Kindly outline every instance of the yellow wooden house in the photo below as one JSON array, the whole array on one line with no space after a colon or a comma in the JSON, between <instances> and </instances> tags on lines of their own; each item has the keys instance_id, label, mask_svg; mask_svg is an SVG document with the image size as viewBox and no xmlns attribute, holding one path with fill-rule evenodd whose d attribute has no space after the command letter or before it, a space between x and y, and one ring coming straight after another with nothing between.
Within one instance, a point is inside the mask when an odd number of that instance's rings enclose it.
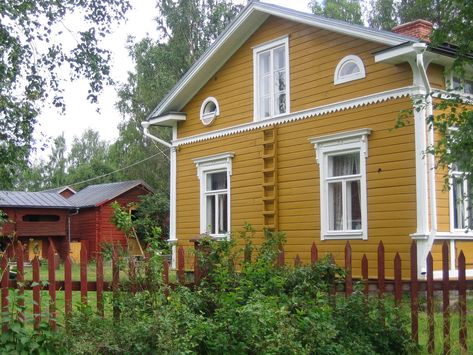
<instances>
[{"instance_id":1,"label":"yellow wooden house","mask_svg":"<svg viewBox=\"0 0 473 355\"><path fill-rule=\"evenodd\" d=\"M364 253L370 261L370 276L376 276L376 252L379 241L384 243L389 277L395 252L399 252L403 261L404 275L408 276L410 244L417 241L419 273L424 272L426 254L433 250L436 270L440 269L438 247L444 240L450 241L450 270L455 276L457 252L462 248L472 269L473 249L473 232L465 232L469 203L454 196L462 193L463 183L450 190L443 189L443 172L435 172L433 157L425 156L424 152L435 136L426 125L426 116L434 110L429 94L445 91L453 58L448 48L430 48L424 39L432 29L431 24L422 20L399 26L394 32L380 31L260 2L253 2L248 5L183 77L142 124L145 135L167 146L171 155L171 184L170 243L191 248L191 240L205 233L217 238L230 237L248 222L257 230L255 243L261 240L264 226L287 233L285 249L288 259L299 255L303 263L309 262L311 245L315 241L320 253L331 253L342 266L345 243L349 240L353 250L354 274L359 274L359 261ZM410 125L395 129L398 114L420 102ZM153 125L172 126L172 142L166 142L151 133Z\"/></svg>"}]
</instances>

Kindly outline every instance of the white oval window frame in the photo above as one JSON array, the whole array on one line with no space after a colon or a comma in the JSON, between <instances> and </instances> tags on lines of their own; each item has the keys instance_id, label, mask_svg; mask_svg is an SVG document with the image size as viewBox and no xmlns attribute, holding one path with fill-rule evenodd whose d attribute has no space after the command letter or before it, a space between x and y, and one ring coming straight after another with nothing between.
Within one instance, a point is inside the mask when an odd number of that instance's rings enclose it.
<instances>
[{"instance_id":1,"label":"white oval window frame","mask_svg":"<svg viewBox=\"0 0 473 355\"><path fill-rule=\"evenodd\" d=\"M365 68L363 62L359 56L353 55L348 55L343 58L337 65L334 75L334 85L336 85L355 80L358 80L366 77ZM340 73L344 66L349 63L354 63L359 68L358 72L352 74L341 76Z\"/></svg>"},{"instance_id":2,"label":"white oval window frame","mask_svg":"<svg viewBox=\"0 0 473 355\"><path fill-rule=\"evenodd\" d=\"M217 99L214 97L207 97L203 102L201 106L200 113L200 119L203 125L207 126L211 124L220 113L219 105ZM207 112L205 112L205 109L208 103L210 103L210 102L214 104L216 108L215 107L215 111Z\"/></svg>"}]
</instances>

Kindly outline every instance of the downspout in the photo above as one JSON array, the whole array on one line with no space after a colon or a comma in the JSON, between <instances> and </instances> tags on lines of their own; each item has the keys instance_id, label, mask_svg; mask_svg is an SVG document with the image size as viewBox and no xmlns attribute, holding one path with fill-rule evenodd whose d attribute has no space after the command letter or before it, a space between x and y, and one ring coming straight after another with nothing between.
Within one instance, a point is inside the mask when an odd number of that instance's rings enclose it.
<instances>
[{"instance_id":1,"label":"downspout","mask_svg":"<svg viewBox=\"0 0 473 355\"><path fill-rule=\"evenodd\" d=\"M426 272L426 259L429 252L431 251L437 231L437 219L436 196L435 163L435 156L432 154L428 154L427 161L428 167L429 189L430 219L430 232L426 241L423 241L423 246L422 251L419 256L421 261L419 270L423 273ZM413 43L413 48L416 52L416 62L419 73L426 91L425 96L425 103L426 107L425 114L426 115L425 120L433 115L433 110L432 97L431 95L432 91L425 68L423 55L426 49L426 43ZM434 143L434 133L433 126L429 124L427 136L428 147L433 147Z\"/></svg>"},{"instance_id":2,"label":"downspout","mask_svg":"<svg viewBox=\"0 0 473 355\"><path fill-rule=\"evenodd\" d=\"M172 268L176 268L176 245L177 241L176 234L176 155L177 151L176 147L169 143L154 135L152 135L149 131L150 122L144 121L140 123L143 128L143 132L145 136L165 146L170 149L170 203L169 226L169 237L168 241L172 246L172 260L171 264ZM177 133L177 126L173 124L172 129L172 140L176 139Z\"/></svg>"}]
</instances>

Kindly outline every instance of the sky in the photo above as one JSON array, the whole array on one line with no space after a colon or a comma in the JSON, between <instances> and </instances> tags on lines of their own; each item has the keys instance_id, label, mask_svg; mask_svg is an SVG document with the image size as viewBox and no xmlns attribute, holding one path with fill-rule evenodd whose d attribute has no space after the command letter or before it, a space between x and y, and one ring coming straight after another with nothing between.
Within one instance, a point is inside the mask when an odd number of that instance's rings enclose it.
<instances>
[{"instance_id":1,"label":"sky","mask_svg":"<svg viewBox=\"0 0 473 355\"><path fill-rule=\"evenodd\" d=\"M86 99L88 85L85 80L66 82L64 95L66 106L66 113L62 116L55 108L45 107L38 119L38 123L35 129L35 137L38 147L48 142L48 138L54 138L64 133L66 140L66 144L70 147L74 136L80 136L86 129L91 128L99 132L102 139L112 142L118 137L117 125L124 119L114 106L118 99L115 88L107 86L99 98L99 104L91 104ZM134 69L133 61L129 58L126 46L126 42L129 35L134 36L137 41L149 34L152 37L156 35L156 24L154 20L156 16L155 0L131 0L134 9L128 13L128 20L115 28L106 41L106 47L113 52L111 77L118 83L126 82L128 73ZM266 0L265 2L292 8L296 10L309 12L308 5L309 0L293 0L289 1L279 0ZM49 148L44 151L39 150L34 158L46 158L49 153ZM239 3L246 4L247 0L238 0Z\"/></svg>"}]
</instances>

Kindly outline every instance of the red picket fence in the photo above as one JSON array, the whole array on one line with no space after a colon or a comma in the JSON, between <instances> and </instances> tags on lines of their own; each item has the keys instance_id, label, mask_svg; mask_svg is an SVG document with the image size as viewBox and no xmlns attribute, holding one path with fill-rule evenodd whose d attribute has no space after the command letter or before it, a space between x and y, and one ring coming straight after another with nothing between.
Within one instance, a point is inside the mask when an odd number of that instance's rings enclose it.
<instances>
[{"instance_id":1,"label":"red picket fence","mask_svg":"<svg viewBox=\"0 0 473 355\"><path fill-rule=\"evenodd\" d=\"M441 280L433 280L433 259L430 252L427 259L427 270L426 279L419 280L417 269L417 249L414 241L411 246L410 257L411 272L409 280L402 280L402 261L398 252L393 261L394 271L394 279L385 278L385 267L386 263L383 242L379 243L377 254L377 279L368 279L368 260L365 254L361 261L361 279L355 280L352 276L352 268L353 264L351 247L348 241L345 248L345 265L346 277L343 287L335 291L342 292L348 297L352 294L355 281L362 284L363 292L367 295L375 289L378 297L383 298L386 293L392 293L396 304L400 305L404 293L410 296L411 329L412 339L418 343L419 339L419 296L425 295L428 330L428 352L435 353L434 318L434 291L442 293L443 336L444 334L443 353L449 353L451 344L450 323L451 314L450 301L450 292L455 290L458 303L459 323L459 344L463 352L467 353L467 290L473 290L473 280L466 280L466 264L463 252L460 253L458 260L458 280L449 280L449 256L448 245L445 241L442 250L442 264L443 276ZM80 290L81 302L87 304L89 291L96 291L97 314L104 316L104 292L111 292L115 296L119 289L119 258L117 248L112 249L112 282L104 281L104 273L103 254L96 254L96 281L89 281L87 277L88 261L85 247L81 248L80 263L80 281L72 280L72 261L69 255L64 262L64 281L56 281L56 261L54 246L50 246L48 252L48 279L46 284L42 284L40 277L40 262L36 256L31 263L32 269L32 281L25 281L24 274L23 246L19 243L9 246L0 261L1 275L1 307L3 315L8 314L10 289L16 289L20 296L24 295L24 290L32 290L34 328L38 328L41 321L41 290L48 290L49 298L48 320L51 328L56 330L56 296L58 291L64 292L64 313L66 318L72 314L72 293ZM177 250L177 283L192 287L200 282L205 272L199 264L198 259L194 257L194 273L192 282L186 281L185 258L184 248L180 246ZM175 286L170 280L169 263L163 259L163 283L171 287ZM128 265L129 280L134 281L136 274L136 267L134 259L130 259ZM18 297L18 319L25 320L23 311L25 303L22 297ZM314 242L311 249L311 263L316 263L319 257L317 248ZM9 280L11 262L16 262L17 270L16 279ZM286 264L284 249L281 250L277 261L278 267ZM4 315L2 319L2 330L7 332L9 321ZM296 256L293 266L298 267L302 265L300 257ZM119 308L113 308L114 318L119 318ZM131 292L138 292L136 286L131 281Z\"/></svg>"}]
</instances>

